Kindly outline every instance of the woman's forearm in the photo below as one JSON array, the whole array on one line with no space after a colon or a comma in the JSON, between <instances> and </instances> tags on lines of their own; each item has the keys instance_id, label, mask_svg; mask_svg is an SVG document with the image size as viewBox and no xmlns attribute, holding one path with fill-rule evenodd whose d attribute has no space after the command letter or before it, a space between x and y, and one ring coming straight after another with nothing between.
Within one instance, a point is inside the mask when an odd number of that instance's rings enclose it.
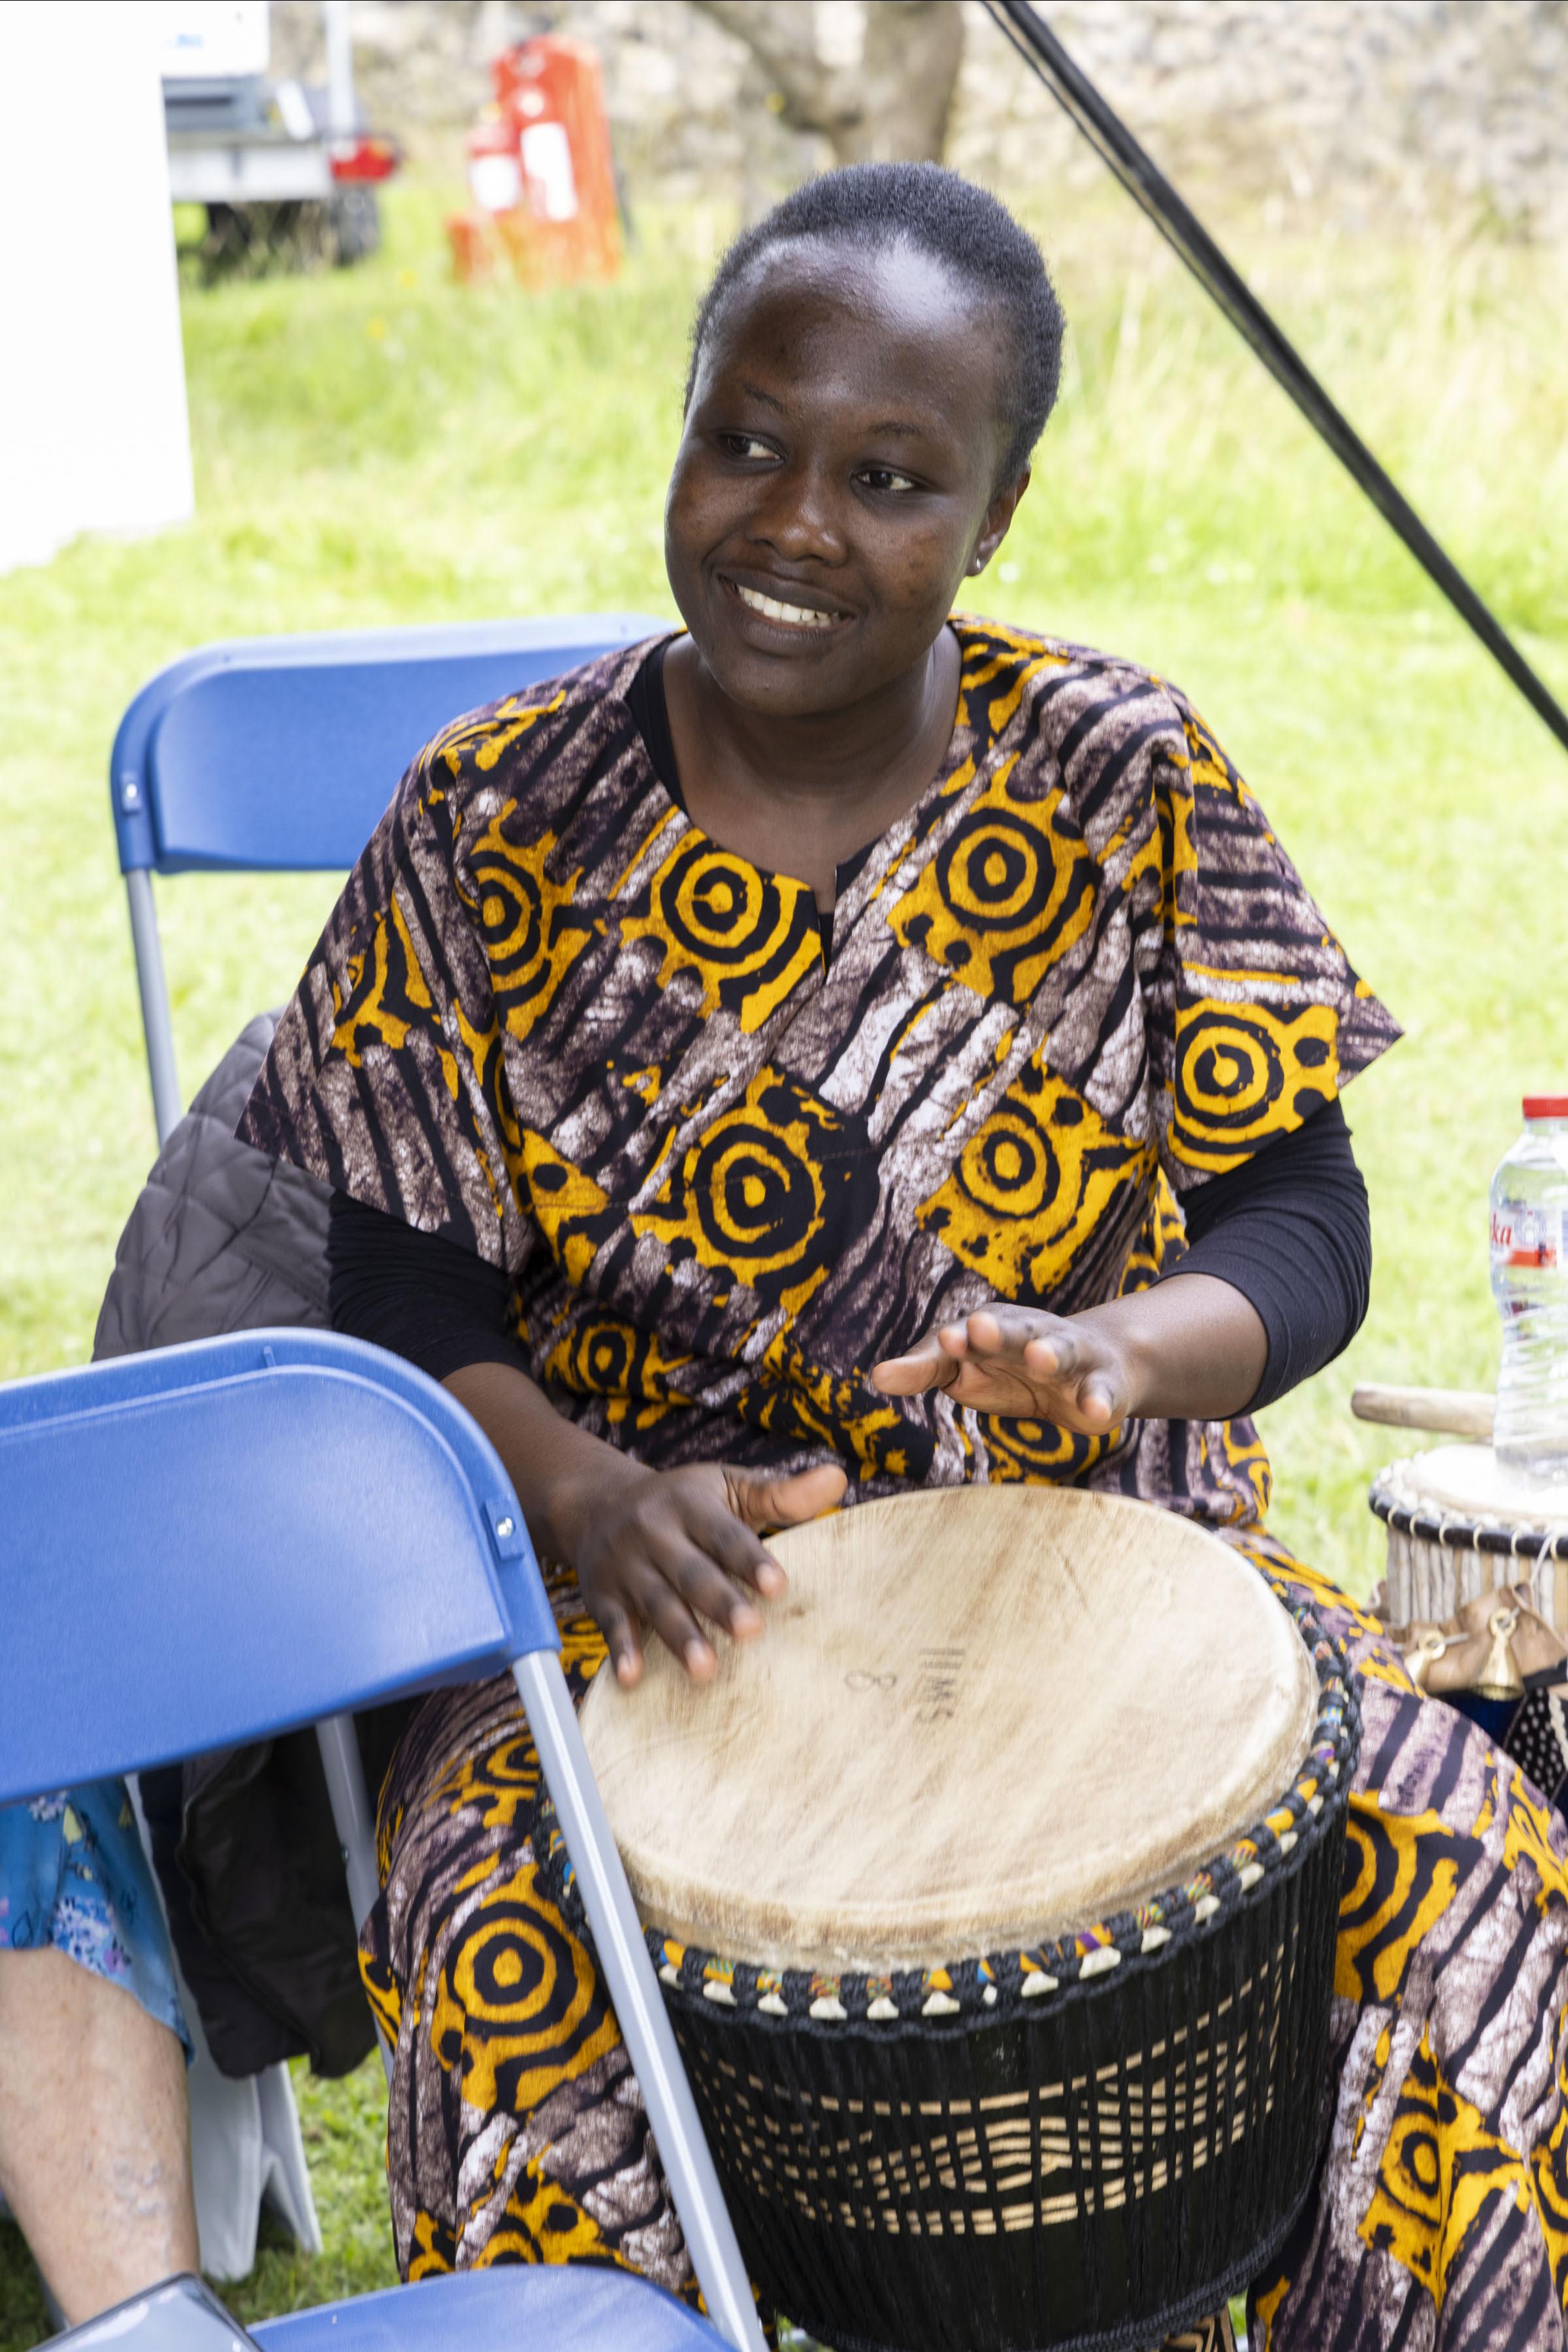
<instances>
[{"instance_id":1,"label":"woman's forearm","mask_svg":"<svg viewBox=\"0 0 1568 2352\"><path fill-rule=\"evenodd\" d=\"M1125 1372L1126 1418L1221 1419L1244 1410L1262 1381L1268 1344L1262 1319L1242 1293L1216 1276L1176 1275L1152 1287L1067 1318L1068 1327L1099 1341ZM578 1563L586 1523L616 1493L647 1475L644 1467L609 1444L576 1427L555 1411L540 1387L517 1366L487 1360L448 1374L444 1383L473 1416L496 1447L515 1489L535 1547L571 1566Z\"/></svg>"},{"instance_id":2,"label":"woman's forearm","mask_svg":"<svg viewBox=\"0 0 1568 2352\"><path fill-rule=\"evenodd\" d=\"M1262 1319L1242 1292L1215 1276L1175 1274L1155 1286L1069 1318L1073 1326L1089 1328L1122 1357L1131 1381L1130 1418L1219 1420L1244 1412L1262 1381L1268 1357L1268 1337Z\"/></svg>"},{"instance_id":3,"label":"woman's forearm","mask_svg":"<svg viewBox=\"0 0 1568 2352\"><path fill-rule=\"evenodd\" d=\"M641 1466L606 1442L578 1428L555 1411L540 1387L518 1366L485 1360L447 1374L443 1382L478 1423L495 1447L512 1483L535 1549L570 1566L576 1565L584 1514L615 1488L646 1475Z\"/></svg>"}]
</instances>

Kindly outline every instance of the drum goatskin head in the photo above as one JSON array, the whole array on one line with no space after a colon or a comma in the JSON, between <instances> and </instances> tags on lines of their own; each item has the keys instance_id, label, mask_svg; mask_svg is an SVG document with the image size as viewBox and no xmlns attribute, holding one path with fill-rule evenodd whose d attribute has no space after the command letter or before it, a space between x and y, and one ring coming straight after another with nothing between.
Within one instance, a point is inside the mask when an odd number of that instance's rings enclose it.
<instances>
[{"instance_id":1,"label":"drum goatskin head","mask_svg":"<svg viewBox=\"0 0 1568 2352\"><path fill-rule=\"evenodd\" d=\"M1317 1681L1301 1637L1260 1576L1215 1537L1151 1506L1084 1491L1024 1485L934 1490L857 1507L769 1538L791 1581L759 1641L720 1644L717 1679L700 1686L650 1638L643 1680L628 1691L601 1671L583 1706L582 1731L640 1914L682 1941L768 1967L831 1969L932 1966L1087 1927L1185 1878L1274 1806L1307 1753L1316 1716Z\"/></svg>"},{"instance_id":2,"label":"drum goatskin head","mask_svg":"<svg viewBox=\"0 0 1568 2352\"><path fill-rule=\"evenodd\" d=\"M1454 1444L1438 1446L1393 1465L1381 1476L1394 1476L1425 1509L1506 1528L1515 1526L1539 1528L1568 1517L1568 1485L1539 1480L1500 1461L1489 1444Z\"/></svg>"}]
</instances>

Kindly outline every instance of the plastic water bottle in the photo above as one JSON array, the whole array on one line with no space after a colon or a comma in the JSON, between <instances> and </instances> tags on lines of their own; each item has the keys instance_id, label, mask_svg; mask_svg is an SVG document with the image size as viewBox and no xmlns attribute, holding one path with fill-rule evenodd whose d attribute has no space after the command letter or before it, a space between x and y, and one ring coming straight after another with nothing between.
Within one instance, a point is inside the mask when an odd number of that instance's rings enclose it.
<instances>
[{"instance_id":1,"label":"plastic water bottle","mask_svg":"<svg viewBox=\"0 0 1568 2352\"><path fill-rule=\"evenodd\" d=\"M1523 1098L1524 1131L1497 1169L1490 1189L1490 1260L1492 1290L1502 1319L1503 1341L1494 1422L1494 1450L1500 1462L1538 1478L1568 1483L1568 1093Z\"/></svg>"}]
</instances>

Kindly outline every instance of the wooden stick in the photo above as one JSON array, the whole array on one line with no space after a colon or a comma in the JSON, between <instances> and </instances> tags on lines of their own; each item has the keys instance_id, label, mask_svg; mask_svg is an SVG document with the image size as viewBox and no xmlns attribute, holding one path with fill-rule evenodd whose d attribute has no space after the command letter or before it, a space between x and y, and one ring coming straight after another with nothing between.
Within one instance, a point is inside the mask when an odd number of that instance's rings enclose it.
<instances>
[{"instance_id":1,"label":"wooden stick","mask_svg":"<svg viewBox=\"0 0 1568 2352\"><path fill-rule=\"evenodd\" d=\"M1489 1443L1493 1431L1494 1397L1485 1392L1362 1383L1352 1392L1352 1410L1355 1416L1366 1422L1394 1425Z\"/></svg>"}]
</instances>

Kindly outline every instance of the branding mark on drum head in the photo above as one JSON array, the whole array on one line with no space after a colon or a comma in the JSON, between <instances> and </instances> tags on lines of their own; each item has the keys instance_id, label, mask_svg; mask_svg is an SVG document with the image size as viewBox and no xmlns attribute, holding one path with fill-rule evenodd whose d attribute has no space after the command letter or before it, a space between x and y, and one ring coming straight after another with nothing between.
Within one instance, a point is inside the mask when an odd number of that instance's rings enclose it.
<instances>
[{"instance_id":1,"label":"branding mark on drum head","mask_svg":"<svg viewBox=\"0 0 1568 2352\"><path fill-rule=\"evenodd\" d=\"M916 1721L924 1724L950 1718L955 1714L959 1683L968 1654L963 1645L925 1648L919 1653L920 1673L916 1704Z\"/></svg>"}]
</instances>

